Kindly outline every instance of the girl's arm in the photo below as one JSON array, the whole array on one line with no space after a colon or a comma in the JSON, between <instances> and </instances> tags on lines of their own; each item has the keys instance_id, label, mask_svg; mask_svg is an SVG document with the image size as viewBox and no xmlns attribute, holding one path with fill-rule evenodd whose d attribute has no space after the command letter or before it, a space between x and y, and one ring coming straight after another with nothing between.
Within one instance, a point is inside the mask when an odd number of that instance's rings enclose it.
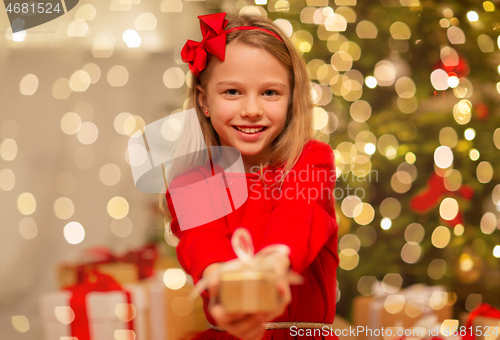
<instances>
[{"instance_id":1,"label":"girl's arm","mask_svg":"<svg viewBox=\"0 0 500 340\"><path fill-rule=\"evenodd\" d=\"M265 246L273 244L287 244L291 250L290 257L291 269L300 273L312 263L321 249L328 243L332 254L338 259L336 242L328 242L331 237L335 237L338 229L334 207L334 198L333 191L335 186L336 176L334 164L334 157L332 149L328 144L317 141L312 141L306 147L300 159L284 181L279 199L275 202L265 234Z\"/></svg>"},{"instance_id":2,"label":"girl's arm","mask_svg":"<svg viewBox=\"0 0 500 340\"><path fill-rule=\"evenodd\" d=\"M193 186L192 183L202 183L206 179L201 172L195 171L185 175L172 181L169 189L183 188L175 194L175 205L177 209L174 208L174 203L168 190L166 195L168 208L172 216L171 226L172 232L180 239L176 251L179 262L186 272L192 276L195 284L201 279L204 271L209 265L220 262L225 262L237 258L230 243L231 233L224 223L224 219L218 219L214 216L212 222L190 229L185 230L181 230L179 222L187 219L192 218L191 214L202 215L208 217L214 213L206 203L211 201L212 191L209 195L208 186Z\"/></svg>"}]
</instances>

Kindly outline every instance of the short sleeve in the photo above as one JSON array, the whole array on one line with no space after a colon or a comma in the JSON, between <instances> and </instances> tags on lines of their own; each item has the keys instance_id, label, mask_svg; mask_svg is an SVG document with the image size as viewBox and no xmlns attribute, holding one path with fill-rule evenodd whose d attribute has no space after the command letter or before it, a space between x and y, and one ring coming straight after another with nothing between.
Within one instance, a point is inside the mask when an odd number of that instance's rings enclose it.
<instances>
[{"instance_id":1,"label":"short sleeve","mask_svg":"<svg viewBox=\"0 0 500 340\"><path fill-rule=\"evenodd\" d=\"M173 180L166 194L167 205L172 216L171 227L172 231L179 239L176 251L179 262L186 272L192 276L195 283L200 280L206 267L212 263L229 261L236 258L230 242L232 233L225 223L225 219L214 217L211 222L186 230L181 230L179 220L190 218L190 214L207 216L215 210L205 203L212 200L218 195L222 197L222 193L217 193L209 186L207 174L200 170L191 172L187 175L183 175ZM183 190L176 190L174 203L171 193L179 187Z\"/></svg>"},{"instance_id":2,"label":"short sleeve","mask_svg":"<svg viewBox=\"0 0 500 340\"><path fill-rule=\"evenodd\" d=\"M274 203L269 222L266 229L264 246L275 244L287 244L291 250L290 257L291 269L300 273L312 263L320 251L338 230L334 206L334 190L336 178L334 163L334 155L332 149L328 144L317 141L312 141L306 145L300 158L283 183L280 194Z\"/></svg>"}]
</instances>

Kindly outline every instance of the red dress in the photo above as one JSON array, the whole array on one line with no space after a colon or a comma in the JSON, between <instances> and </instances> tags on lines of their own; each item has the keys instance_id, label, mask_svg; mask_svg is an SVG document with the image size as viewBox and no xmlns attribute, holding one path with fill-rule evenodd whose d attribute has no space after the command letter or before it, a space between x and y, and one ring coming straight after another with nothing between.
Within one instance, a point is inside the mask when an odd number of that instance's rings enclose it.
<instances>
[{"instance_id":1,"label":"red dress","mask_svg":"<svg viewBox=\"0 0 500 340\"><path fill-rule=\"evenodd\" d=\"M268 245L280 243L288 245L291 250L290 256L291 268L305 278L303 285L290 286L292 299L284 314L274 320L283 322L287 321L332 323L335 315L336 299L336 271L339 261L337 251L337 236L338 228L334 207L334 197L333 192L336 178L332 148L328 144L314 140L307 143L298 161L286 178L280 190L275 186L269 187L281 173L264 168L265 180L268 185L264 187L259 174L252 173L240 174L225 173L229 183L233 176L245 176L248 184L248 198L242 206L220 218L200 226L181 231L179 225L179 219L187 218L189 214L210 213L210 211L197 211L197 201L202 205L201 199L206 203L207 198L202 194L175 197L176 203L181 200L192 205L192 210L179 209L175 212L170 191L166 194L168 206L173 218L171 225L172 231L180 240L176 250L179 262L188 274L192 276L195 283L199 281L205 268L212 263L223 262L237 258L230 244L231 233L238 227L245 227L251 232L256 252ZM210 168L198 167L173 180L169 188L177 187L203 180L210 189L212 205L215 197L227 197L227 193L216 187L212 188L208 180L213 176ZM266 330L264 339L336 339L331 330L300 335L288 329ZM210 329L197 335L196 339L210 339L233 340L237 339L227 333ZM202 295L206 319L215 326L215 322L207 310L209 294L205 291ZM176 214L187 214L182 216Z\"/></svg>"}]
</instances>

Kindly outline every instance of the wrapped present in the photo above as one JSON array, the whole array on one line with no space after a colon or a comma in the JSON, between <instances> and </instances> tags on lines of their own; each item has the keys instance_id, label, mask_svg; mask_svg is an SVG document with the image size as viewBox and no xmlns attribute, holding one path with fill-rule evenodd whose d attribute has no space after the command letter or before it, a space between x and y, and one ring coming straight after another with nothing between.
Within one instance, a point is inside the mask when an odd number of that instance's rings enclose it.
<instances>
[{"instance_id":1,"label":"wrapped present","mask_svg":"<svg viewBox=\"0 0 500 340\"><path fill-rule=\"evenodd\" d=\"M463 336L463 340L500 340L500 310L486 303L482 303L468 315L466 326L467 334Z\"/></svg>"},{"instance_id":2,"label":"wrapped present","mask_svg":"<svg viewBox=\"0 0 500 340\"><path fill-rule=\"evenodd\" d=\"M153 274L155 262L159 256L155 245L151 244L140 249L129 252L120 256L112 254L108 248L102 247L92 248L84 251L81 263L74 264L66 263L59 265L57 272L57 281L60 288L71 286L82 281L83 276L85 272L95 269L99 270L99 272L107 274L111 276L118 282L124 284L135 283L145 278L149 277Z\"/></svg>"},{"instance_id":3,"label":"wrapped present","mask_svg":"<svg viewBox=\"0 0 500 340\"><path fill-rule=\"evenodd\" d=\"M276 309L279 304L281 297L278 292L277 285L277 280L285 280L292 284L300 284L303 280L300 275L292 271L287 274L275 272L273 260L269 255L279 253L288 258L290 250L288 246L281 244L272 245L260 250L254 257L254 246L249 231L244 228L239 228L234 231L231 241L237 259L223 263L210 275L216 275L220 278L219 295L220 302L227 313L247 313L268 312ZM196 284L196 291L201 294L206 287L211 278L204 278Z\"/></svg>"},{"instance_id":4,"label":"wrapped present","mask_svg":"<svg viewBox=\"0 0 500 340\"><path fill-rule=\"evenodd\" d=\"M401 290L394 289L395 294L389 294L380 288L380 283L377 283L374 295L369 297L363 296L356 297L353 302L353 319L356 326L364 327L362 331L358 332L358 338L361 340L377 340L383 338L380 332L381 328L396 327L410 328L416 325L418 320L432 315L437 317L439 323L452 317L452 304L448 298L448 294L443 286L428 286L417 284Z\"/></svg>"},{"instance_id":5,"label":"wrapped present","mask_svg":"<svg viewBox=\"0 0 500 340\"><path fill-rule=\"evenodd\" d=\"M190 295L194 287L192 279L188 276L185 285L177 289L168 288L167 285L171 286L169 280L165 278L165 271L160 271L155 275L156 279L151 279L147 281L147 285L150 299L150 308L149 312L150 320L150 330L151 340L179 340L189 335L206 329L210 326L205 316L201 296L191 300ZM177 284L176 278L174 278L172 283ZM183 275L187 275L183 272L175 274ZM172 269L181 270L178 267Z\"/></svg>"},{"instance_id":6,"label":"wrapped present","mask_svg":"<svg viewBox=\"0 0 500 340\"><path fill-rule=\"evenodd\" d=\"M132 285L122 288L112 277L94 270L85 274L82 282L64 290L43 295L40 302L41 314L45 330L46 339L55 339L76 337L80 340L136 339L137 340L150 340L149 329L149 302L145 285Z\"/></svg>"}]
</instances>

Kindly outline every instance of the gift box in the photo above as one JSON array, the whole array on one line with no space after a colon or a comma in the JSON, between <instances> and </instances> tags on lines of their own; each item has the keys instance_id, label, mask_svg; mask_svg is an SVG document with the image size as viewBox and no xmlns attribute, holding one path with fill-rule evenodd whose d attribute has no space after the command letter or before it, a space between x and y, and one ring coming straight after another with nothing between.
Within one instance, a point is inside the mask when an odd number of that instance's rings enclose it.
<instances>
[{"instance_id":1,"label":"gift box","mask_svg":"<svg viewBox=\"0 0 500 340\"><path fill-rule=\"evenodd\" d=\"M363 326L365 330L357 333L360 340L378 340L383 338L380 332L381 328L396 327L402 327L406 329L415 326L420 319L431 316L435 316L439 322L452 318L452 304L448 300L448 294L442 286L413 285L405 289L401 289L393 294L389 294L377 289L375 295L370 297L362 296L356 297L353 302L353 320L356 326Z\"/></svg>"},{"instance_id":2,"label":"gift box","mask_svg":"<svg viewBox=\"0 0 500 340\"><path fill-rule=\"evenodd\" d=\"M68 289L42 295L40 299L40 308L41 316L44 326L46 339L56 339L76 337L80 340L95 340L126 339L147 340L151 339L149 332L149 307L150 301L148 297L147 284L126 285L122 290L111 277L94 271L90 279L85 278L84 284L78 284ZM116 285L110 285L106 282L102 283L103 277ZM94 288L100 286L100 291Z\"/></svg>"},{"instance_id":3,"label":"gift box","mask_svg":"<svg viewBox=\"0 0 500 340\"><path fill-rule=\"evenodd\" d=\"M279 301L279 296L276 284L276 275L271 271L259 271L253 270L251 271L245 271L225 272L221 273L220 282L220 300L222 305L227 313L233 313L237 312L246 313L269 312L277 308Z\"/></svg>"},{"instance_id":4,"label":"gift box","mask_svg":"<svg viewBox=\"0 0 500 340\"><path fill-rule=\"evenodd\" d=\"M153 276L155 264L158 258L158 252L155 245L151 244L137 250L133 250L119 256L112 254L108 248L104 247L98 247L87 249L82 252L82 259L76 263L64 263L58 266L57 271L57 281L60 288L71 286L83 281L82 279L86 272L93 270L97 270L102 273L109 275L116 281L122 284L136 283L140 280Z\"/></svg>"}]
</instances>

